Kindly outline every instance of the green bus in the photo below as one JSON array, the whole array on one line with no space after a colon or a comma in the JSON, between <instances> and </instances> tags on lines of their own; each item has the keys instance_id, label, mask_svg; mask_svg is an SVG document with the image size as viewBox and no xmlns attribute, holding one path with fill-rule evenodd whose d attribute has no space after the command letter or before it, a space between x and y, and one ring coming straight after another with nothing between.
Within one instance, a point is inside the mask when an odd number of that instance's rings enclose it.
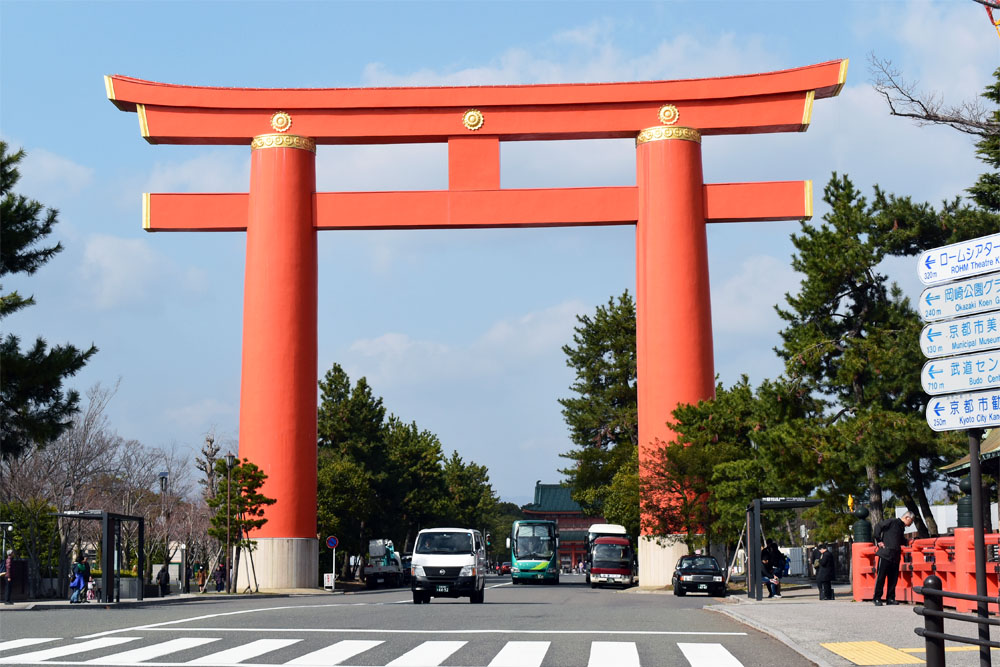
<instances>
[{"instance_id":1,"label":"green bus","mask_svg":"<svg viewBox=\"0 0 1000 667\"><path fill-rule=\"evenodd\" d=\"M558 530L555 521L539 520L519 520L512 523L511 535L507 540L507 545L511 552L511 569L512 583L516 585L534 581L550 584L559 584Z\"/></svg>"}]
</instances>

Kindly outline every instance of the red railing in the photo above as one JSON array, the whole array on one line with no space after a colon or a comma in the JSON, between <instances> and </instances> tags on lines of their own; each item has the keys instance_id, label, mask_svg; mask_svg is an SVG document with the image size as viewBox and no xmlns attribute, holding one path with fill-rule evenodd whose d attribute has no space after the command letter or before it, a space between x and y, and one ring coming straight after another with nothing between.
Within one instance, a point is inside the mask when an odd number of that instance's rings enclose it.
<instances>
[{"instance_id":1,"label":"red railing","mask_svg":"<svg viewBox=\"0 0 1000 667\"><path fill-rule=\"evenodd\" d=\"M913 540L903 551L895 595L896 600L923 604L923 596L914 591L914 587L920 587L927 576L934 574L942 580L942 589L963 594L976 595L975 557L972 528L956 528L953 536ZM875 555L876 545L869 543L855 543L852 547L852 592L855 601L872 600L876 575L877 559ZM986 572L988 596L996 598L1000 595L1000 562L989 556L1000 548L1000 534L994 533L984 535L987 551ZM950 599L946 603L959 611L975 611L976 603L968 600ZM989 606L990 613L1000 613L997 605L994 601Z\"/></svg>"}]
</instances>

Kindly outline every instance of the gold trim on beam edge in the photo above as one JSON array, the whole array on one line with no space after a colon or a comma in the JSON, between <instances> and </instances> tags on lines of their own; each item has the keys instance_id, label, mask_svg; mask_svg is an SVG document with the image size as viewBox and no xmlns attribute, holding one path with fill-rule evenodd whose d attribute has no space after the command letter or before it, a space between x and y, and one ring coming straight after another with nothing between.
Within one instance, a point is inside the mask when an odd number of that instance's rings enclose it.
<instances>
[{"instance_id":1,"label":"gold trim on beam edge","mask_svg":"<svg viewBox=\"0 0 1000 667\"><path fill-rule=\"evenodd\" d=\"M838 84L833 92L832 96L837 96L841 91L846 81L847 72L849 63L849 58L846 58L841 61L841 65L838 80Z\"/></svg>"},{"instance_id":2,"label":"gold trim on beam edge","mask_svg":"<svg viewBox=\"0 0 1000 667\"><path fill-rule=\"evenodd\" d=\"M804 182L805 206L805 214L804 219L809 220L813 218L813 184L812 180L807 180Z\"/></svg>"},{"instance_id":3,"label":"gold trim on beam edge","mask_svg":"<svg viewBox=\"0 0 1000 667\"><path fill-rule=\"evenodd\" d=\"M110 75L105 75L104 80L106 89L106 93L109 100L115 101L115 95L114 90L113 81Z\"/></svg>"},{"instance_id":4,"label":"gold trim on beam edge","mask_svg":"<svg viewBox=\"0 0 1000 667\"><path fill-rule=\"evenodd\" d=\"M316 153L316 144L314 139L297 135L277 134L264 134L254 137L251 143L251 149L255 150L267 148L295 148L305 150Z\"/></svg>"},{"instance_id":5,"label":"gold trim on beam edge","mask_svg":"<svg viewBox=\"0 0 1000 667\"><path fill-rule=\"evenodd\" d=\"M143 193L142 198L142 226L145 231L150 231L150 219L151 197L151 193Z\"/></svg>"},{"instance_id":6,"label":"gold trim on beam edge","mask_svg":"<svg viewBox=\"0 0 1000 667\"><path fill-rule=\"evenodd\" d=\"M701 143L701 134L697 129L686 127L655 126L641 130L636 138L636 146L649 142L656 141L677 139Z\"/></svg>"},{"instance_id":7,"label":"gold trim on beam edge","mask_svg":"<svg viewBox=\"0 0 1000 667\"><path fill-rule=\"evenodd\" d=\"M156 142L151 139L148 124L145 107L145 105L137 103L136 105L136 109L139 121L141 135L149 144L155 144Z\"/></svg>"},{"instance_id":8,"label":"gold trim on beam edge","mask_svg":"<svg viewBox=\"0 0 1000 667\"><path fill-rule=\"evenodd\" d=\"M804 106L801 128L800 131L806 131L811 123L811 115L815 98L815 91L813 90L807 92L805 99Z\"/></svg>"}]
</instances>

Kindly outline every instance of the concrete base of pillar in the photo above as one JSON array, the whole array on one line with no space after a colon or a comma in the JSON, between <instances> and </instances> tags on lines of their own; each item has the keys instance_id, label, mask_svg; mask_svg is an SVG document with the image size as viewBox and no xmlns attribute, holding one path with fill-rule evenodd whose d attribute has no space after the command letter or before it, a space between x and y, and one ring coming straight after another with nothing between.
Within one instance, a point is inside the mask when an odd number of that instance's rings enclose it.
<instances>
[{"instance_id":1,"label":"concrete base of pillar","mask_svg":"<svg viewBox=\"0 0 1000 667\"><path fill-rule=\"evenodd\" d=\"M241 554L240 570L237 574L237 583L236 592L241 593L249 586L253 587L252 574L256 573L257 586L262 590L305 588L319 588L321 584L318 566L318 557L319 553L318 540L314 538L256 538L256 547L252 553L253 567L251 571L247 552Z\"/></svg>"},{"instance_id":2,"label":"concrete base of pillar","mask_svg":"<svg viewBox=\"0 0 1000 667\"><path fill-rule=\"evenodd\" d=\"M688 547L680 535L674 536L657 538L648 536L640 536L638 545L639 569L639 582L642 587L653 586L657 587L666 586L671 584L675 564L680 557L688 553Z\"/></svg>"}]
</instances>

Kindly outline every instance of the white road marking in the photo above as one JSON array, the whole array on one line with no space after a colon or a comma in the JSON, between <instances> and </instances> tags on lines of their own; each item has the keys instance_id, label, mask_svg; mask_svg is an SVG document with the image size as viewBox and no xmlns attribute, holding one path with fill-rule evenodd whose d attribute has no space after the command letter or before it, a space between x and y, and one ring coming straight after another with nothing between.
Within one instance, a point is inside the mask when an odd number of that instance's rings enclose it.
<instances>
[{"instance_id":1,"label":"white road marking","mask_svg":"<svg viewBox=\"0 0 1000 667\"><path fill-rule=\"evenodd\" d=\"M90 640L85 642L68 645L0 658L0 663L21 663L36 662L78 653L117 645L140 639L139 637L120 637L112 638L108 637Z\"/></svg>"},{"instance_id":2,"label":"white road marking","mask_svg":"<svg viewBox=\"0 0 1000 667\"><path fill-rule=\"evenodd\" d=\"M156 627L133 628L154 632L221 632L238 633L242 632L263 633L339 633L362 634L418 634L441 635L469 635L506 634L523 635L527 634L542 635L594 635L617 636L747 636L747 632L685 631L637 631L581 630L499 629L446 629L436 630L414 629L350 628L262 628L228 627L161 628Z\"/></svg>"},{"instance_id":3,"label":"white road marking","mask_svg":"<svg viewBox=\"0 0 1000 667\"><path fill-rule=\"evenodd\" d=\"M738 660L721 644L713 643L677 643L678 646L692 667L743 667L742 663Z\"/></svg>"},{"instance_id":4,"label":"white road marking","mask_svg":"<svg viewBox=\"0 0 1000 667\"><path fill-rule=\"evenodd\" d=\"M629 642L596 642L591 642L591 649L588 667L639 667L640 665L636 644Z\"/></svg>"},{"instance_id":5,"label":"white road marking","mask_svg":"<svg viewBox=\"0 0 1000 667\"><path fill-rule=\"evenodd\" d=\"M539 667L543 660L552 642L544 641L508 641L487 667Z\"/></svg>"},{"instance_id":6,"label":"white road marking","mask_svg":"<svg viewBox=\"0 0 1000 667\"><path fill-rule=\"evenodd\" d=\"M56 641L61 638L23 638L1 642L0 643L0 651L14 649L52 641Z\"/></svg>"},{"instance_id":7,"label":"white road marking","mask_svg":"<svg viewBox=\"0 0 1000 667\"><path fill-rule=\"evenodd\" d=\"M426 641L386 665L386 667L436 667L467 643L463 641Z\"/></svg>"},{"instance_id":8,"label":"white road marking","mask_svg":"<svg viewBox=\"0 0 1000 667\"><path fill-rule=\"evenodd\" d=\"M347 659L384 643L379 640L344 640L289 661L287 665L306 665L313 666L336 665Z\"/></svg>"},{"instance_id":9,"label":"white road marking","mask_svg":"<svg viewBox=\"0 0 1000 667\"><path fill-rule=\"evenodd\" d=\"M208 655L186 663L192 665L234 665L269 652L300 642L300 639L261 639L247 644Z\"/></svg>"},{"instance_id":10,"label":"white road marking","mask_svg":"<svg viewBox=\"0 0 1000 667\"><path fill-rule=\"evenodd\" d=\"M150 660L164 655L218 641L220 638L179 638L156 644L122 652L88 661L97 664L128 664Z\"/></svg>"}]
</instances>

